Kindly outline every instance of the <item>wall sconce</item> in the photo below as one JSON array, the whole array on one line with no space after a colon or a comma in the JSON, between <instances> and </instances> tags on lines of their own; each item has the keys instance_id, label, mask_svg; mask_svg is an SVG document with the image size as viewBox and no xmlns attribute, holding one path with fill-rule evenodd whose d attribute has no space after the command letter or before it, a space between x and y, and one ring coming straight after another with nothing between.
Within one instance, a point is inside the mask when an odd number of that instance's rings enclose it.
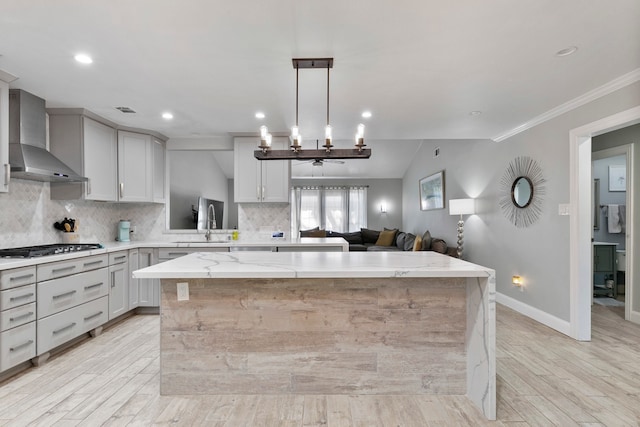
<instances>
[{"instance_id":1,"label":"wall sconce","mask_svg":"<svg viewBox=\"0 0 640 427\"><path fill-rule=\"evenodd\" d=\"M384 214L385 213L387 213L387 206L386 202L382 201L380 205L380 212Z\"/></svg>"},{"instance_id":2,"label":"wall sconce","mask_svg":"<svg viewBox=\"0 0 640 427\"><path fill-rule=\"evenodd\" d=\"M522 277L518 275L513 275L512 278L512 284L517 287L519 287L522 292L524 291L524 282Z\"/></svg>"},{"instance_id":3,"label":"wall sconce","mask_svg":"<svg viewBox=\"0 0 640 427\"><path fill-rule=\"evenodd\" d=\"M463 246L463 234L464 224L463 215L469 215L475 213L475 200L470 198L466 199L455 199L449 200L449 207L450 215L460 215L457 228L457 254L459 258L462 258Z\"/></svg>"}]
</instances>

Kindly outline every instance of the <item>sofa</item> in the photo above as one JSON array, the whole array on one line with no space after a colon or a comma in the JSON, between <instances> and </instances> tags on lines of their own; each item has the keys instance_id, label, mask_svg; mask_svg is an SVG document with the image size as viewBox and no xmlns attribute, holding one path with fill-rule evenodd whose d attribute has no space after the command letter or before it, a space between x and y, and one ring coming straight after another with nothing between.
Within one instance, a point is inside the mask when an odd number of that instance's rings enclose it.
<instances>
[{"instance_id":1,"label":"sofa","mask_svg":"<svg viewBox=\"0 0 640 427\"><path fill-rule=\"evenodd\" d=\"M445 241L439 238L433 238L428 230L420 236L394 229L375 230L363 228L359 231L344 233L322 230L317 227L313 229L300 231L300 237L343 237L349 244L349 251L434 251L448 255L453 257L457 257L457 252L455 247L448 247Z\"/></svg>"}]
</instances>

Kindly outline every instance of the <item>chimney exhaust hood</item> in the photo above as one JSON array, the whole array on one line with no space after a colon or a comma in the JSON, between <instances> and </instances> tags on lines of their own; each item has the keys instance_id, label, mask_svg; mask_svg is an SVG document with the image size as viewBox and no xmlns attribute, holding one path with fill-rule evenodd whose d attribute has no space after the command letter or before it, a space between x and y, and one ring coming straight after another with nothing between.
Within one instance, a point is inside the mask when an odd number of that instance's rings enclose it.
<instances>
[{"instance_id":1,"label":"chimney exhaust hood","mask_svg":"<svg viewBox=\"0 0 640 427\"><path fill-rule=\"evenodd\" d=\"M88 178L80 176L46 149L46 113L44 100L23 90L11 89L9 93L9 160L11 167L11 176L15 178L49 182L81 182L88 181Z\"/></svg>"}]
</instances>

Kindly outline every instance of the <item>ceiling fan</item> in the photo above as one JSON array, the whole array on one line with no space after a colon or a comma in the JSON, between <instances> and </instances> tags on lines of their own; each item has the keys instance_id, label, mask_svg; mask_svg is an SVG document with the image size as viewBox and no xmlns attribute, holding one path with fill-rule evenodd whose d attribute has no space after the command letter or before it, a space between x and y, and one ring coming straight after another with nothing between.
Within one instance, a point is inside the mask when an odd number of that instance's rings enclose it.
<instances>
[{"instance_id":1,"label":"ceiling fan","mask_svg":"<svg viewBox=\"0 0 640 427\"><path fill-rule=\"evenodd\" d=\"M319 166L319 167L323 166L323 162L338 164L342 164L346 163L342 160L332 159L325 159L320 158L316 159L310 160L300 162L293 166L297 166L308 163L312 163L312 166ZM318 147L319 142L320 141L316 140L316 146Z\"/></svg>"}]
</instances>

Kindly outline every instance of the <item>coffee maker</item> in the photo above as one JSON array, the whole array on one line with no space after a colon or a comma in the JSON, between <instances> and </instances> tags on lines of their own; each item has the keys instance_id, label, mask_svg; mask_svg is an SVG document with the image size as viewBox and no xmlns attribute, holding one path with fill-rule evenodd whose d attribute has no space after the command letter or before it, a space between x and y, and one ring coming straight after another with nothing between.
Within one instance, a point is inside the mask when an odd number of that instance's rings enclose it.
<instances>
[{"instance_id":1,"label":"coffee maker","mask_svg":"<svg viewBox=\"0 0 640 427\"><path fill-rule=\"evenodd\" d=\"M121 242L129 242L130 240L130 236L129 238L130 232L131 224L129 220L120 220L118 224L118 229L117 240Z\"/></svg>"}]
</instances>

